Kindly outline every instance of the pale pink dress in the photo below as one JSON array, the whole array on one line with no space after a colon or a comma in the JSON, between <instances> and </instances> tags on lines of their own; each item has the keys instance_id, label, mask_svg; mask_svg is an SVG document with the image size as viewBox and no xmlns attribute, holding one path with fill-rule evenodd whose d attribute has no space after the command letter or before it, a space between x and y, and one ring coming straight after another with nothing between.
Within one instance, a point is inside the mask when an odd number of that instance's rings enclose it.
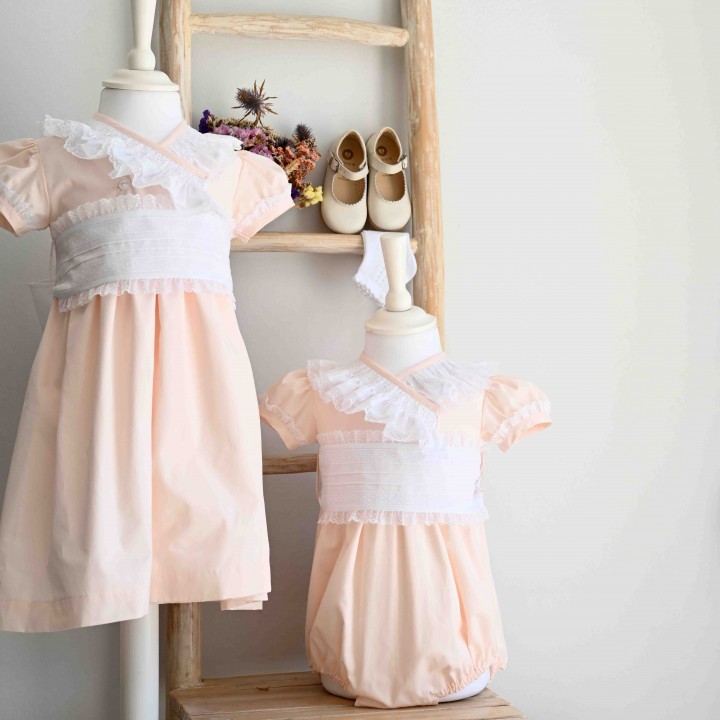
<instances>
[{"instance_id":1,"label":"pale pink dress","mask_svg":"<svg viewBox=\"0 0 720 720\"><path fill-rule=\"evenodd\" d=\"M229 253L231 235L245 239L293 205L285 173L270 160L237 149L226 139L204 136L183 123L161 143L151 142L99 114L86 123L45 118L43 138L0 143L0 226L18 235L50 227L56 258L55 298L31 373L0 520L0 630L49 631L129 619L146 614L150 603L222 600L224 608L259 608L271 587L263 494L258 409L251 369L235 316ZM237 183L226 207L215 201L209 189L224 172L234 173Z\"/></svg>"},{"instance_id":2,"label":"pale pink dress","mask_svg":"<svg viewBox=\"0 0 720 720\"><path fill-rule=\"evenodd\" d=\"M506 667L506 650L488 555L484 525L486 515L480 483L483 452L492 444L506 452L519 439L551 424L549 401L538 388L522 380L492 374L487 364L457 364L441 354L400 374L391 375L365 355L347 365L312 360L306 369L291 372L267 391L260 403L261 418L278 431L289 449L319 442L319 490L320 512L306 618L306 648L311 668L336 680L361 706L396 707L433 704L490 671L491 675Z\"/></svg>"}]
</instances>

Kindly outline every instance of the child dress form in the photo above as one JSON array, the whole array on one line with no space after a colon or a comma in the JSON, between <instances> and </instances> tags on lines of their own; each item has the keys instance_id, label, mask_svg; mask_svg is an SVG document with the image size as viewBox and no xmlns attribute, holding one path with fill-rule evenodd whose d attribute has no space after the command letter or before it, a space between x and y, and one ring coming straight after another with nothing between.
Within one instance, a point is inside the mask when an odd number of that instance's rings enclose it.
<instances>
[{"instance_id":1,"label":"child dress form","mask_svg":"<svg viewBox=\"0 0 720 720\"><path fill-rule=\"evenodd\" d=\"M149 604L222 600L224 609L259 608L270 589L257 402L248 357L237 325L229 261L230 237L246 239L293 205L285 173L269 159L236 149L231 141L203 136L183 122L160 142L151 142L103 114L86 123L45 118L42 138L0 143L0 226L18 235L50 227L57 262L53 304L31 373L11 466L0 523L0 629L23 631L57 630L136 618L147 613ZM227 171L238 177L228 210L212 197L213 184Z\"/></svg>"},{"instance_id":2,"label":"child dress form","mask_svg":"<svg viewBox=\"0 0 720 720\"><path fill-rule=\"evenodd\" d=\"M489 672L491 676L506 665L506 650L489 562L484 527L486 513L479 484L484 451L492 444L506 452L516 441L551 424L549 401L538 388L523 380L492 374L487 364L457 364L441 353L399 373L391 374L365 353L349 364L311 360L305 369L289 373L261 398L260 411L263 421L275 428L289 449L319 443L319 517L306 620L306 648L311 668L336 682L359 706L394 707L434 704Z\"/></svg>"}]
</instances>

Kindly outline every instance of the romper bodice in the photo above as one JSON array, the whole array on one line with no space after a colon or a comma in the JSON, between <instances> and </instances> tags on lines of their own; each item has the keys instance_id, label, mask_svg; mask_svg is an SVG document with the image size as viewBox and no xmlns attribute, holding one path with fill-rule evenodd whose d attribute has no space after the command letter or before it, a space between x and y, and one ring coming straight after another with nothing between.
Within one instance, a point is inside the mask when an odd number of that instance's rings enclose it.
<instances>
[{"instance_id":1,"label":"romper bodice","mask_svg":"<svg viewBox=\"0 0 720 720\"><path fill-rule=\"evenodd\" d=\"M261 396L261 416L279 432L290 448L318 442L318 497L320 504L320 524L358 522L380 524L473 524L487 518L481 485L484 451L493 443L505 449L529 430L549 424L549 401L537 387L520 380L494 375L487 363L458 363L439 355L398 375L391 375L364 354L355 362L343 364L326 361L310 361L306 370L292 372Z\"/></svg>"}]
</instances>

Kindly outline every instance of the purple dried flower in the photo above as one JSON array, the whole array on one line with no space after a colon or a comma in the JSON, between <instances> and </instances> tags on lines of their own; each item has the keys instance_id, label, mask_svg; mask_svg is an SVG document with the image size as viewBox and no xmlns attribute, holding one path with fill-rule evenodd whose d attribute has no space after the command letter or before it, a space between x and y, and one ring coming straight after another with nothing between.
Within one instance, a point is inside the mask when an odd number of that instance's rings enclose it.
<instances>
[{"instance_id":1,"label":"purple dried flower","mask_svg":"<svg viewBox=\"0 0 720 720\"><path fill-rule=\"evenodd\" d=\"M266 145L256 145L247 149L256 154L261 155L270 159L273 159L272 153L269 150Z\"/></svg>"},{"instance_id":2,"label":"purple dried flower","mask_svg":"<svg viewBox=\"0 0 720 720\"><path fill-rule=\"evenodd\" d=\"M207 133L211 131L211 129L208 125L208 120L213 117L212 113L207 109L203 111L203 115L199 123L199 131L202 133Z\"/></svg>"}]
</instances>

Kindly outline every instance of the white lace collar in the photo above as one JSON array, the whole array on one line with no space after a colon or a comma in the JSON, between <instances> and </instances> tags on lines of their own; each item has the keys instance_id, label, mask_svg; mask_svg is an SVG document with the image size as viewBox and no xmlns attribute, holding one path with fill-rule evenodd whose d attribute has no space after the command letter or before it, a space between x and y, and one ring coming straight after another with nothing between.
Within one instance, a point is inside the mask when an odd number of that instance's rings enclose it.
<instances>
[{"instance_id":1,"label":"white lace collar","mask_svg":"<svg viewBox=\"0 0 720 720\"><path fill-rule=\"evenodd\" d=\"M438 428L439 415L446 410L478 397L488 385L492 371L488 363L460 363L449 360L442 354L432 363L424 363L398 375L389 374L364 354L358 360L345 364L324 360L309 360L307 366L308 377L313 388L324 403L332 403L337 410L346 414L362 412L368 422L384 424L383 437L386 441L403 442L418 442L424 454L444 454L446 443Z\"/></svg>"},{"instance_id":2,"label":"white lace collar","mask_svg":"<svg viewBox=\"0 0 720 720\"><path fill-rule=\"evenodd\" d=\"M108 158L113 168L109 177L131 176L134 187L141 188L158 185L168 191L177 209L199 209L208 208L224 216L228 212L215 202L206 190L207 182L215 177L233 160L236 144L206 137L184 123L171 133L172 142L155 143L140 137L128 129L101 115L87 122L56 119L46 115L41 127L43 135L65 138L64 148L74 156L84 159Z\"/></svg>"}]
</instances>

